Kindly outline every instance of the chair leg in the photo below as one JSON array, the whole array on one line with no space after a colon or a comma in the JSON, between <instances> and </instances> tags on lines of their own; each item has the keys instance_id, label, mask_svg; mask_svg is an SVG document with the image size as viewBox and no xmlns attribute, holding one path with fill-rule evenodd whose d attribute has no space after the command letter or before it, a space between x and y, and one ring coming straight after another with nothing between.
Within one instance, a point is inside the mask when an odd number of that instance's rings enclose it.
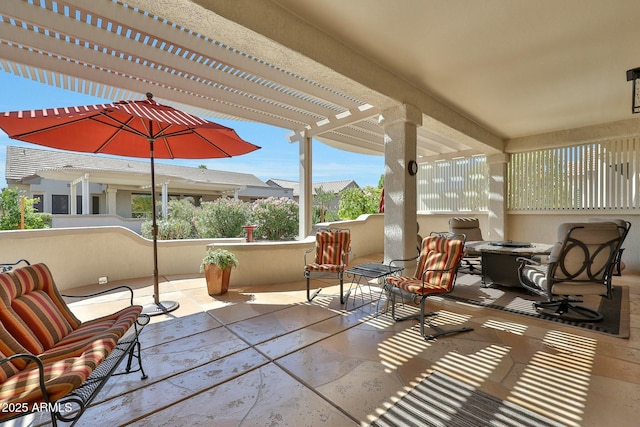
<instances>
[{"instance_id":1,"label":"chair leg","mask_svg":"<svg viewBox=\"0 0 640 427\"><path fill-rule=\"evenodd\" d=\"M559 318L565 320L577 322L598 322L603 320L603 315L597 311L586 307L572 304L573 303L581 303L581 300L573 300L565 299L561 300L538 302L533 305L542 310L544 314ZM573 312L576 315L572 315Z\"/></svg>"},{"instance_id":2,"label":"chair leg","mask_svg":"<svg viewBox=\"0 0 640 427\"><path fill-rule=\"evenodd\" d=\"M426 317L430 316L434 316L438 314L437 312L433 312L425 313L425 302L429 295L423 295L420 299L420 313L415 315L411 315L403 317L396 317L395 312L396 294L402 291L397 288L393 287L388 291L391 298L392 312L392 317L394 321L401 321L414 319L419 321L420 325L420 332L425 340L432 340L440 336L451 335L474 330L469 327L456 328L458 329L445 330L436 325L434 325L426 320ZM436 332L429 334L425 334L425 325Z\"/></svg>"},{"instance_id":3,"label":"chair leg","mask_svg":"<svg viewBox=\"0 0 640 427\"><path fill-rule=\"evenodd\" d=\"M469 327L465 327L454 329L444 330L438 326L431 323L426 320L426 316L434 316L439 313L435 312L425 313L425 302L428 296L429 295L423 295L420 301L420 328L421 334L425 340L432 340L440 336L451 335L474 330ZM429 334L425 334L425 325L432 329L436 333Z\"/></svg>"},{"instance_id":4,"label":"chair leg","mask_svg":"<svg viewBox=\"0 0 640 427\"><path fill-rule=\"evenodd\" d=\"M322 289L323 288L319 288L313 292L313 294L310 293L310 275L307 273L305 273L306 280L307 294L307 299L309 302L313 300L318 294Z\"/></svg>"}]
</instances>

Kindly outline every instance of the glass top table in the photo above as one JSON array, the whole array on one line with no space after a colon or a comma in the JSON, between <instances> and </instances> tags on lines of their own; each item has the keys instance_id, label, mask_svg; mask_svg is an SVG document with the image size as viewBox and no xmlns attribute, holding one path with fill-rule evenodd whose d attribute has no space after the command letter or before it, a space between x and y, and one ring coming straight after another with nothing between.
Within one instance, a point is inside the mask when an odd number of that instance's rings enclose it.
<instances>
[{"instance_id":1,"label":"glass top table","mask_svg":"<svg viewBox=\"0 0 640 427\"><path fill-rule=\"evenodd\" d=\"M377 279L382 279L387 276L401 272L405 268L379 263L372 262L368 263L365 263L353 266L345 270L345 273L354 276L348 290L344 296L345 306L348 301L348 299L354 285L357 287L361 285L361 281L365 280L368 285L368 280Z\"/></svg>"}]
</instances>

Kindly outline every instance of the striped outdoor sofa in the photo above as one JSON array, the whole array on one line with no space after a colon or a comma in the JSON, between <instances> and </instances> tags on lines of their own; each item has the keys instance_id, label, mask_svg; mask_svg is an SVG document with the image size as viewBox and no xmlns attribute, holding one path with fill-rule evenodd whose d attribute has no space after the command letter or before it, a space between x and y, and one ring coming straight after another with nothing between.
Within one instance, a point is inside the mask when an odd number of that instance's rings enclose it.
<instances>
[{"instance_id":1,"label":"striped outdoor sofa","mask_svg":"<svg viewBox=\"0 0 640 427\"><path fill-rule=\"evenodd\" d=\"M37 412L49 411L52 424L56 427L58 421L75 422L80 416L124 358L128 358L126 372L141 371L142 379L146 378L141 362L138 337L142 329L149 321L149 317L141 313L142 307L133 303L133 290L127 287L119 287L107 291L128 289L131 296L129 306L111 315L82 323L71 311L57 289L49 268L43 264L35 264L0 272L0 360L0 422ZM133 359L137 359L137 367L132 368Z\"/></svg>"}]
</instances>

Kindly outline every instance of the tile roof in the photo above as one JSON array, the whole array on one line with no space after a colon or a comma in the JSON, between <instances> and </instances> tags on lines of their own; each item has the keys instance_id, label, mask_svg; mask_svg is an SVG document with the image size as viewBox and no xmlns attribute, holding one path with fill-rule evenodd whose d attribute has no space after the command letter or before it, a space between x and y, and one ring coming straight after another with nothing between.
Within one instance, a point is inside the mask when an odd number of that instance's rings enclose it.
<instances>
[{"instance_id":1,"label":"tile roof","mask_svg":"<svg viewBox=\"0 0 640 427\"><path fill-rule=\"evenodd\" d=\"M327 192L331 192L336 194L347 188L354 187L359 188L358 184L353 180L339 180L341 181L318 182L312 184L313 192L314 196L316 193L315 189L321 187ZM289 188L293 189L293 196L299 196L299 182L295 181L276 179L268 179L267 184L278 186L282 188Z\"/></svg>"},{"instance_id":2,"label":"tile roof","mask_svg":"<svg viewBox=\"0 0 640 427\"><path fill-rule=\"evenodd\" d=\"M28 177L36 175L38 171L46 169L59 169L67 167L72 167L78 169L91 169L103 171L114 171L126 173L150 173L150 162L140 161L94 155L12 146L8 146L6 160L6 180L16 182ZM213 183L260 187L268 187L268 185L252 174L214 170L160 163L155 163L155 171L157 175L171 176L193 181L197 183Z\"/></svg>"}]
</instances>

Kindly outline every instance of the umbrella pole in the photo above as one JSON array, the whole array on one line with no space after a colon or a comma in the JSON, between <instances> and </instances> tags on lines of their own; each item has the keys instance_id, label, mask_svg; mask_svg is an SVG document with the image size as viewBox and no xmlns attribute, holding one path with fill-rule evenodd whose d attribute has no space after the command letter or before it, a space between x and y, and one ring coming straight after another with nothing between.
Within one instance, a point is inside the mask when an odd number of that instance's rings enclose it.
<instances>
[{"instance_id":1,"label":"umbrella pole","mask_svg":"<svg viewBox=\"0 0 640 427\"><path fill-rule=\"evenodd\" d=\"M159 301L159 282L158 265L157 242L157 235L156 202L155 179L154 154L154 139L149 138L150 148L151 182L152 206L152 230L153 252L153 262L154 260L153 270L154 302L150 304L146 304L143 308L143 313L147 314L151 316L155 315L164 314L179 308L179 303L172 301Z\"/></svg>"}]
</instances>

